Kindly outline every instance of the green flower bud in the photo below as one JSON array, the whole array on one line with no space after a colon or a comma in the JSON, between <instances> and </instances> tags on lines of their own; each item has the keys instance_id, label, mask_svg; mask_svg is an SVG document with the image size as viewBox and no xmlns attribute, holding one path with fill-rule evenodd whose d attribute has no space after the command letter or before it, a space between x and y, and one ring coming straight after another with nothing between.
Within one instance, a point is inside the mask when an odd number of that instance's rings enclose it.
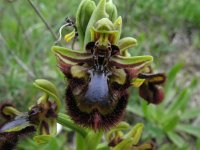
<instances>
[{"instance_id":1,"label":"green flower bud","mask_svg":"<svg viewBox=\"0 0 200 150\"><path fill-rule=\"evenodd\" d=\"M142 133L142 132L144 125L140 123L138 123L131 129L132 130L128 132L124 137L125 138L133 138L133 143L131 144L135 145L138 144L139 141L141 137Z\"/></svg>"},{"instance_id":2,"label":"green flower bud","mask_svg":"<svg viewBox=\"0 0 200 150\"><path fill-rule=\"evenodd\" d=\"M109 16L109 18L113 23L117 18L117 9L115 5L113 4L112 0L109 0L106 4L106 12Z\"/></svg>"},{"instance_id":3,"label":"green flower bud","mask_svg":"<svg viewBox=\"0 0 200 150\"><path fill-rule=\"evenodd\" d=\"M91 16L93 12L96 7L95 3L93 2L95 1L89 0L82 0L82 1L78 8L76 16L76 24L78 31L79 37L82 44L83 45L85 34L86 29Z\"/></svg>"},{"instance_id":4,"label":"green flower bud","mask_svg":"<svg viewBox=\"0 0 200 150\"><path fill-rule=\"evenodd\" d=\"M90 31L94 24L99 20L103 18L108 18L108 16L105 9L106 1L107 0L100 0L99 4L97 6L93 12L91 17L88 23L85 34L84 42L84 46L86 46L90 41L91 43L91 36Z\"/></svg>"}]
</instances>

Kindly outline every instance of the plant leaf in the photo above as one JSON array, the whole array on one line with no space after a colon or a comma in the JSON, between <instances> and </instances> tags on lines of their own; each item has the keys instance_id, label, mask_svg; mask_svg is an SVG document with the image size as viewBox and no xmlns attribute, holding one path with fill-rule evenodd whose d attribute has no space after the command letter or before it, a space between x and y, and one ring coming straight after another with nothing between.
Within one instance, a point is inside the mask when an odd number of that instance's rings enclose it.
<instances>
[{"instance_id":1,"label":"plant leaf","mask_svg":"<svg viewBox=\"0 0 200 150\"><path fill-rule=\"evenodd\" d=\"M179 124L179 126L178 124L176 128L178 131L185 132L192 135L197 137L200 138L200 127L199 126L187 125Z\"/></svg>"},{"instance_id":2,"label":"plant leaf","mask_svg":"<svg viewBox=\"0 0 200 150\"><path fill-rule=\"evenodd\" d=\"M127 111L128 111L142 117L144 117L144 115L140 107L139 108L137 104L137 106L131 106L133 105L127 107Z\"/></svg>"},{"instance_id":3,"label":"plant leaf","mask_svg":"<svg viewBox=\"0 0 200 150\"><path fill-rule=\"evenodd\" d=\"M167 111L168 115L170 115L174 113L177 113L177 111L184 111L187 105L189 99L192 93L193 89L197 84L197 79L194 78L191 82L189 86L182 90L180 94L177 98L177 99L174 100Z\"/></svg>"},{"instance_id":4,"label":"plant leaf","mask_svg":"<svg viewBox=\"0 0 200 150\"><path fill-rule=\"evenodd\" d=\"M185 140L176 133L174 132L167 132L167 134L169 138L173 143L179 147L179 148L184 147L185 143L186 143L188 142L184 141Z\"/></svg>"},{"instance_id":5,"label":"plant leaf","mask_svg":"<svg viewBox=\"0 0 200 150\"><path fill-rule=\"evenodd\" d=\"M188 109L182 114L181 114L180 118L181 116L181 120L185 120L192 119L200 115L200 107L196 107L194 108Z\"/></svg>"}]
</instances>

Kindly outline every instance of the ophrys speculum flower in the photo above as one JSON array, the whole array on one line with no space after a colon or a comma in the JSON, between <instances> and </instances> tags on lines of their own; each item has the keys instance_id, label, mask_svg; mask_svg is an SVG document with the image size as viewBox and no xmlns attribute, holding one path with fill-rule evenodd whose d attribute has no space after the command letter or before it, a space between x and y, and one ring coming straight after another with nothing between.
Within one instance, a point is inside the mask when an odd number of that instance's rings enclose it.
<instances>
[{"instance_id":1,"label":"ophrys speculum flower","mask_svg":"<svg viewBox=\"0 0 200 150\"><path fill-rule=\"evenodd\" d=\"M68 80L68 86L66 92L66 100L68 112L75 122L86 127L90 127L94 129L107 129L113 126L122 119L128 100L128 89L132 84L133 79L137 78L140 73L148 66L149 66L153 59L152 56L140 56L128 57L120 55L120 49L124 48L118 46L119 30L116 26L117 23L112 23L108 18L104 18L97 21L91 29L91 42L88 43L82 51L77 51L55 46L53 50L57 57L59 67ZM129 45L120 44L123 46L135 45L129 41ZM119 22L120 17L116 22Z\"/></svg>"},{"instance_id":2,"label":"ophrys speculum flower","mask_svg":"<svg viewBox=\"0 0 200 150\"><path fill-rule=\"evenodd\" d=\"M156 78L152 79L148 76L157 77L147 70L153 60L153 56L131 56L127 49L134 47L137 43L136 39L129 37L120 39L122 26L122 18L117 16L114 5L110 0L107 4L105 0L101 0L99 4L96 6L92 3L88 1L82 1L78 10L76 22L81 44L84 43L80 50L74 50L62 47L54 46L52 49L56 56L58 61L58 65L60 69L64 74L68 81L68 85L66 91L66 101L68 113L75 122L86 127L94 128L94 130L101 129L108 129L118 123L122 119L128 100L129 93L128 92L128 87L133 86L140 87L140 95L150 103L158 103L163 99L163 95L160 96L160 90L151 81ZM72 39L75 31L73 31L64 37L68 41ZM85 7L86 3L91 3L92 8L90 14ZM81 17L83 13L89 13L88 18L84 20L85 16ZM158 78L164 82L164 75L162 74L163 79ZM155 101L154 98L158 98Z\"/></svg>"}]
</instances>

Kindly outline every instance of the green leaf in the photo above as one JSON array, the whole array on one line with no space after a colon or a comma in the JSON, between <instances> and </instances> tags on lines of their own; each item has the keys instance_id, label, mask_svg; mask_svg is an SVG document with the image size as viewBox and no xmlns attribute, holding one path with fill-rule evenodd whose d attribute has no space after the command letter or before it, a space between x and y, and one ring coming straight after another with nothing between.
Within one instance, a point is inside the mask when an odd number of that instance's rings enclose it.
<instances>
[{"instance_id":1,"label":"green leaf","mask_svg":"<svg viewBox=\"0 0 200 150\"><path fill-rule=\"evenodd\" d=\"M181 116L181 120L187 120L192 119L199 116L200 114L200 107L197 107L188 109L182 114L181 114L180 118Z\"/></svg>"},{"instance_id":2,"label":"green leaf","mask_svg":"<svg viewBox=\"0 0 200 150\"><path fill-rule=\"evenodd\" d=\"M200 137L197 141L196 145L196 149L200 149Z\"/></svg>"},{"instance_id":3,"label":"green leaf","mask_svg":"<svg viewBox=\"0 0 200 150\"><path fill-rule=\"evenodd\" d=\"M76 133L76 150L85 150L86 145L85 144L84 137L78 133Z\"/></svg>"},{"instance_id":4,"label":"green leaf","mask_svg":"<svg viewBox=\"0 0 200 150\"><path fill-rule=\"evenodd\" d=\"M148 105L146 101L141 101L141 105L143 113L145 117L146 118L150 120L152 119L149 117L148 110Z\"/></svg>"},{"instance_id":5,"label":"green leaf","mask_svg":"<svg viewBox=\"0 0 200 150\"><path fill-rule=\"evenodd\" d=\"M173 85L175 81L176 77L176 74L177 76L178 72L180 72L180 71L183 67L184 65L181 63L174 65L168 74L167 77L168 78L165 86L166 96L167 94L171 89L171 88Z\"/></svg>"},{"instance_id":6,"label":"green leaf","mask_svg":"<svg viewBox=\"0 0 200 150\"><path fill-rule=\"evenodd\" d=\"M97 146L97 150L110 150L109 145L108 147L108 143L101 143Z\"/></svg>"},{"instance_id":7,"label":"green leaf","mask_svg":"<svg viewBox=\"0 0 200 150\"><path fill-rule=\"evenodd\" d=\"M179 148L184 147L185 143L186 143L188 142L184 141L184 139L180 137L177 133L173 132L167 132L167 134L169 138L173 143L179 147Z\"/></svg>"},{"instance_id":8,"label":"green leaf","mask_svg":"<svg viewBox=\"0 0 200 150\"><path fill-rule=\"evenodd\" d=\"M49 150L59 150L60 149L58 144L58 140L56 140L56 137L52 137L49 141L48 145L44 148L46 149Z\"/></svg>"},{"instance_id":9,"label":"green leaf","mask_svg":"<svg viewBox=\"0 0 200 150\"><path fill-rule=\"evenodd\" d=\"M170 116L166 115L168 116L163 116L163 119L160 121L163 127L162 127L166 132L171 131L175 128L179 121L179 116L177 115L168 115Z\"/></svg>"},{"instance_id":10,"label":"green leaf","mask_svg":"<svg viewBox=\"0 0 200 150\"><path fill-rule=\"evenodd\" d=\"M180 95L176 98L178 99L174 99L174 100L170 106L167 111L168 115L172 115L173 113L177 113L179 111L184 111L187 105L188 101L189 100L191 95L193 91L193 89L197 84L197 80L194 78L191 82L189 86L181 91Z\"/></svg>"},{"instance_id":11,"label":"green leaf","mask_svg":"<svg viewBox=\"0 0 200 150\"><path fill-rule=\"evenodd\" d=\"M186 105L189 99L189 89L183 89L185 90L181 91L180 95L176 98L178 99L174 99L174 100L167 110L167 113L168 115L172 115L173 114L178 112L176 111L180 111L184 104L185 105Z\"/></svg>"},{"instance_id":12,"label":"green leaf","mask_svg":"<svg viewBox=\"0 0 200 150\"><path fill-rule=\"evenodd\" d=\"M178 124L176 128L178 131L185 132L192 135L197 137L200 138L200 126L187 125L183 124L185 125L182 124L179 124L179 126Z\"/></svg>"},{"instance_id":13,"label":"green leaf","mask_svg":"<svg viewBox=\"0 0 200 150\"><path fill-rule=\"evenodd\" d=\"M88 132L86 137L85 140L85 145L86 149L84 150L95 150L100 142L102 138L103 134L103 132L101 131L97 131L95 132L92 130Z\"/></svg>"},{"instance_id":14,"label":"green leaf","mask_svg":"<svg viewBox=\"0 0 200 150\"><path fill-rule=\"evenodd\" d=\"M128 111L137 115L141 117L144 117L144 115L140 107L137 106L139 105L135 106L129 106L128 104L127 111Z\"/></svg>"}]
</instances>

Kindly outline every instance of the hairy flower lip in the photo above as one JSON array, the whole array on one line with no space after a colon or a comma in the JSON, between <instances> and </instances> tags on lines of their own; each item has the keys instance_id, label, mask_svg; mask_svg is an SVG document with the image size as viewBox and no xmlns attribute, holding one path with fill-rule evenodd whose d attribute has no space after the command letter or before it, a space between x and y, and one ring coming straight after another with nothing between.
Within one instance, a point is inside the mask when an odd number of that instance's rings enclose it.
<instances>
[{"instance_id":1,"label":"hairy flower lip","mask_svg":"<svg viewBox=\"0 0 200 150\"><path fill-rule=\"evenodd\" d=\"M70 116L72 120L73 120L84 127L89 127L94 129L94 124L93 119L94 121L94 116L93 111L90 113L82 112L76 103L75 97L72 92L72 90L69 86L66 91L66 99L67 109ZM102 130L107 130L111 127L118 123L122 118L124 114L124 111L128 101L127 100L128 95L125 91L124 95L121 96L121 99L113 110L109 114L103 115L102 114L98 112L101 118L101 120L98 125L98 130L104 129Z\"/></svg>"}]
</instances>

